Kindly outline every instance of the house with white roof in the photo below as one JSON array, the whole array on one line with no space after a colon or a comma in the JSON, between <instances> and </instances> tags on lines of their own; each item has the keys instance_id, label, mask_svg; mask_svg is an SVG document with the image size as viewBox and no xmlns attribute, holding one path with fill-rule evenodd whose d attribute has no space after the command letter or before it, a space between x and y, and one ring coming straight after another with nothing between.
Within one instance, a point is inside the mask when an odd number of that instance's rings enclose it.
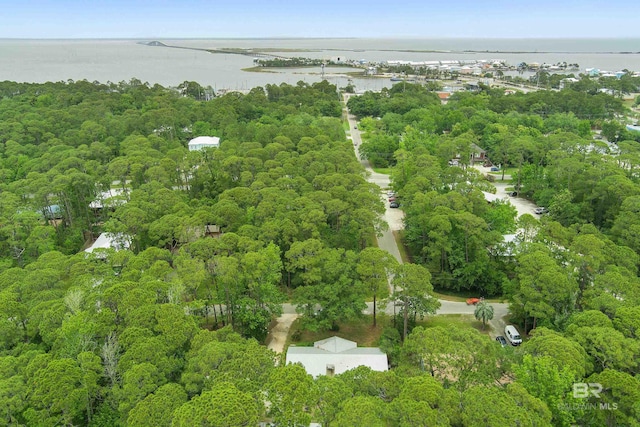
<instances>
[{"instance_id":1,"label":"house with white roof","mask_svg":"<svg viewBox=\"0 0 640 427\"><path fill-rule=\"evenodd\" d=\"M89 247L84 250L84 252L91 253L98 249L113 249L117 251L120 250L129 249L131 245L131 241L130 237L122 233L101 233L98 237Z\"/></svg>"},{"instance_id":2,"label":"house with white roof","mask_svg":"<svg viewBox=\"0 0 640 427\"><path fill-rule=\"evenodd\" d=\"M219 148L220 144L220 137L203 136L199 136L189 141L188 146L189 151L199 151L205 148Z\"/></svg>"},{"instance_id":3,"label":"house with white roof","mask_svg":"<svg viewBox=\"0 0 640 427\"><path fill-rule=\"evenodd\" d=\"M286 363L302 363L307 373L315 377L322 375L333 376L361 366L367 366L373 370L383 372L388 370L388 356L378 348L368 347L356 347L358 343L335 336L314 343L314 347L303 347L289 346L286 357Z\"/></svg>"},{"instance_id":4,"label":"house with white roof","mask_svg":"<svg viewBox=\"0 0 640 427\"><path fill-rule=\"evenodd\" d=\"M126 204L128 195L128 192L121 188L113 188L103 192L102 192L96 196L96 199L89 204L89 208L96 210L105 208L114 208Z\"/></svg>"}]
</instances>

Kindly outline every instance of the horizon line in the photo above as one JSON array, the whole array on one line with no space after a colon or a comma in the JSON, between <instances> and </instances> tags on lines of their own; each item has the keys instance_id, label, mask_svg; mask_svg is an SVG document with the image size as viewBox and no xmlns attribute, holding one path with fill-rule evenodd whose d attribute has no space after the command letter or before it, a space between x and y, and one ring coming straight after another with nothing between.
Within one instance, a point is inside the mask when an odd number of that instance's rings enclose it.
<instances>
[{"instance_id":1,"label":"horizon line","mask_svg":"<svg viewBox=\"0 0 640 427\"><path fill-rule=\"evenodd\" d=\"M508 37L497 36L493 37L489 36L485 37L461 36L391 36L381 37L359 36L328 37L316 36L277 36L235 37L231 36L227 37L198 37L168 36L130 37L126 36L118 37L112 37L0 37L0 40L626 40L640 40L640 37L624 36L610 36L606 37L580 36L568 37L564 36Z\"/></svg>"}]
</instances>

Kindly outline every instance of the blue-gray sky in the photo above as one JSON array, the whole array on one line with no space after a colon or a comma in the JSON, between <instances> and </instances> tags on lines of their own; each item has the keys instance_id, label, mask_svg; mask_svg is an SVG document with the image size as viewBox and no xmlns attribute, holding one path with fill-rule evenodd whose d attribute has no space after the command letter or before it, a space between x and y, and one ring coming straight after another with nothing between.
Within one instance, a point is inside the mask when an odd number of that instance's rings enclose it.
<instances>
[{"instance_id":1,"label":"blue-gray sky","mask_svg":"<svg viewBox=\"0 0 640 427\"><path fill-rule=\"evenodd\" d=\"M443 0L348 0L287 1L283 0L103 0L0 0L0 38L203 38L236 37L458 37L506 38L605 37L640 37L640 0L509 0L476 1L468 0L449 1Z\"/></svg>"}]
</instances>

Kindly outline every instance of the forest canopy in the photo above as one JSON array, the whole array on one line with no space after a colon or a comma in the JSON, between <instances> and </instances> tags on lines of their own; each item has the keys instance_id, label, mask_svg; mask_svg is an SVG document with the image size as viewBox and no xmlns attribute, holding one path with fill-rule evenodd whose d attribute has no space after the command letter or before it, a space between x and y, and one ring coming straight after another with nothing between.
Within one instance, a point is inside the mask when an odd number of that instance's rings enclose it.
<instances>
[{"instance_id":1,"label":"forest canopy","mask_svg":"<svg viewBox=\"0 0 640 427\"><path fill-rule=\"evenodd\" d=\"M375 247L375 236L385 228L380 188L370 183L346 136L340 94L329 82L270 85L203 101L196 82L184 82L180 91L134 80L127 82L0 83L0 425L41 425L118 426L257 425L261 420L283 425L469 426L474 425L636 425L640 416L638 324L640 317L638 144L616 128L615 116L625 108L610 95L544 91L507 96L489 91L454 96L445 106L427 89L409 84L352 98L348 103L366 137L361 150L375 165L390 166L393 185L406 216L403 238L414 262L399 265ZM366 300L396 301L405 325L385 332L380 344L392 358L389 372L375 372L363 367L332 377L311 378L301 366L277 364L278 356L262 344L271 321L281 313L284 301L296 304L306 329L321 330L361 317ZM521 349L503 348L474 328L436 326L416 319L437 309L432 285L444 291L472 291L510 299L512 321L528 335ZM480 146L494 163L510 169L519 194L549 208L542 218L519 217L509 203L487 203L482 192L491 191L491 183L465 160ZM615 411L570 410L578 403L571 392L574 382L602 384L601 400L617 407ZM118 237L128 250L102 249L83 251L104 233ZM187 142L195 136L219 136L221 147L189 152ZM518 249L500 246L506 233L517 233ZM617 149L591 138L593 129L601 130ZM394 272L392 296L387 278Z\"/></svg>"}]
</instances>

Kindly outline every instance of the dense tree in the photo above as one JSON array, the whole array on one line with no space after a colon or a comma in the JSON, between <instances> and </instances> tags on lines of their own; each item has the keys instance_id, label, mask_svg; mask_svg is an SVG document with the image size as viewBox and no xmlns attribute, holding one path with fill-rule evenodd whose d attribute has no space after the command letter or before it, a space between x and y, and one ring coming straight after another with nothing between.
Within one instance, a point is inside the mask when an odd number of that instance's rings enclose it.
<instances>
[{"instance_id":1,"label":"dense tree","mask_svg":"<svg viewBox=\"0 0 640 427\"><path fill-rule=\"evenodd\" d=\"M598 92L600 85L624 93L627 81L578 82L575 89L508 95L485 87L480 94L456 94L446 106L422 86L408 83L350 99L351 112L368 116L358 125L366 137L362 147L372 162L392 165L392 184L406 213L403 237L416 264L396 266L388 256L366 246L382 227L379 187L369 183L345 136L336 87L328 83L281 85L213 98L197 82L184 82L178 91L134 80L117 83L65 82L34 84L0 81L0 425L232 425L274 421L282 424L383 425L567 424L630 424L637 419L638 304L640 300L637 245L638 139L615 121L625 111L620 99ZM380 345L391 349L392 371L377 372L361 367L335 377L310 378L300 366L276 366L274 354L248 335L261 340L287 294L299 305L305 327L327 329L362 315L365 299L386 300L390 271L395 271L393 301L402 304L404 345L397 330L388 327ZM437 309L430 283L442 288L504 295L512 300L511 322L536 326L519 353L503 348L470 328L408 328L419 316ZM519 195L549 208L549 215L520 217L513 252L498 251L503 233L514 232L514 209L502 202L487 203L481 191L492 192L491 181L471 167L472 143L484 149L491 162L502 165L504 185L516 187ZM562 413L562 404L570 403L570 382L602 383L601 402L618 405L618 410ZM81 252L103 231L128 234L133 250ZM197 135L218 135L222 142L218 149L188 152L187 141ZM600 126L617 150L591 139L591 128ZM117 197L101 196L106 191L122 190Z\"/></svg>"},{"instance_id":2,"label":"dense tree","mask_svg":"<svg viewBox=\"0 0 640 427\"><path fill-rule=\"evenodd\" d=\"M127 425L141 427L146 426L151 427L158 426L170 427L174 411L183 405L187 400L187 395L182 387L174 383L170 383L164 385L157 389L155 393L149 395L143 400L138 403L129 413L127 420Z\"/></svg>"},{"instance_id":3,"label":"dense tree","mask_svg":"<svg viewBox=\"0 0 640 427\"><path fill-rule=\"evenodd\" d=\"M572 405L574 402L569 399L570 394L575 377L570 367L565 365L561 367L549 356L534 357L530 355L525 355L521 364L514 368L518 384L522 385L526 389L528 393L544 402L552 414L553 425L564 426L570 426L574 421L573 414L569 411L563 410L563 407Z\"/></svg>"},{"instance_id":4,"label":"dense tree","mask_svg":"<svg viewBox=\"0 0 640 427\"><path fill-rule=\"evenodd\" d=\"M519 257L519 265L517 269L519 287L513 295L512 312L522 315L527 329L527 318L533 318L533 329L537 326L538 320L542 320L548 323L557 322L566 317L573 312L576 299L577 286L573 278L565 273L547 250L537 247L528 253L522 253Z\"/></svg>"},{"instance_id":5,"label":"dense tree","mask_svg":"<svg viewBox=\"0 0 640 427\"><path fill-rule=\"evenodd\" d=\"M439 301L432 295L433 289L430 282L430 274L428 270L418 265L412 264L400 264L395 268L394 275L392 280L393 290L392 298L402 304L403 328L403 340L407 339L408 329L408 321L410 313L414 317L417 315L434 314L437 309L440 305Z\"/></svg>"},{"instance_id":6,"label":"dense tree","mask_svg":"<svg viewBox=\"0 0 640 427\"><path fill-rule=\"evenodd\" d=\"M362 424L374 427L381 427L385 426L384 417L385 410L384 405L379 399L369 396L355 396L345 402L342 411L337 416L335 421L332 425L339 427L344 427Z\"/></svg>"},{"instance_id":7,"label":"dense tree","mask_svg":"<svg viewBox=\"0 0 640 427\"><path fill-rule=\"evenodd\" d=\"M407 339L403 347L403 353L411 364L418 367L440 381L450 382L460 389L464 389L471 384L489 384L499 378L503 369L497 357L495 344L474 330L453 327L448 329L438 326L430 328L416 327Z\"/></svg>"},{"instance_id":8,"label":"dense tree","mask_svg":"<svg viewBox=\"0 0 640 427\"><path fill-rule=\"evenodd\" d=\"M273 371L268 380L267 391L267 398L271 405L269 411L275 423L290 426L301 425L308 425L311 419L310 409L317 400L318 392L314 384L311 376L306 373L304 368L298 364L290 364L279 369Z\"/></svg>"},{"instance_id":9,"label":"dense tree","mask_svg":"<svg viewBox=\"0 0 640 427\"><path fill-rule=\"evenodd\" d=\"M520 424L533 425L551 425L551 413L543 402L527 393L519 384L511 384L505 389L494 387L483 387L475 386L468 390L462 397L462 409L461 417L464 425L471 426L496 425L516 425ZM508 409L513 407L521 408L515 411Z\"/></svg>"},{"instance_id":10,"label":"dense tree","mask_svg":"<svg viewBox=\"0 0 640 427\"><path fill-rule=\"evenodd\" d=\"M356 270L368 293L372 295L373 299L373 326L376 326L376 318L377 300L386 298L389 294L389 275L397 261L387 252L377 248L371 247L363 250L359 255L358 263Z\"/></svg>"},{"instance_id":11,"label":"dense tree","mask_svg":"<svg viewBox=\"0 0 640 427\"><path fill-rule=\"evenodd\" d=\"M202 426L211 427L220 427L232 425L243 426L257 425L259 418L259 412L257 404L250 394L242 392L229 383L222 382L215 385L213 389L195 397L175 410L171 424L173 426L191 426L195 423Z\"/></svg>"}]
</instances>

